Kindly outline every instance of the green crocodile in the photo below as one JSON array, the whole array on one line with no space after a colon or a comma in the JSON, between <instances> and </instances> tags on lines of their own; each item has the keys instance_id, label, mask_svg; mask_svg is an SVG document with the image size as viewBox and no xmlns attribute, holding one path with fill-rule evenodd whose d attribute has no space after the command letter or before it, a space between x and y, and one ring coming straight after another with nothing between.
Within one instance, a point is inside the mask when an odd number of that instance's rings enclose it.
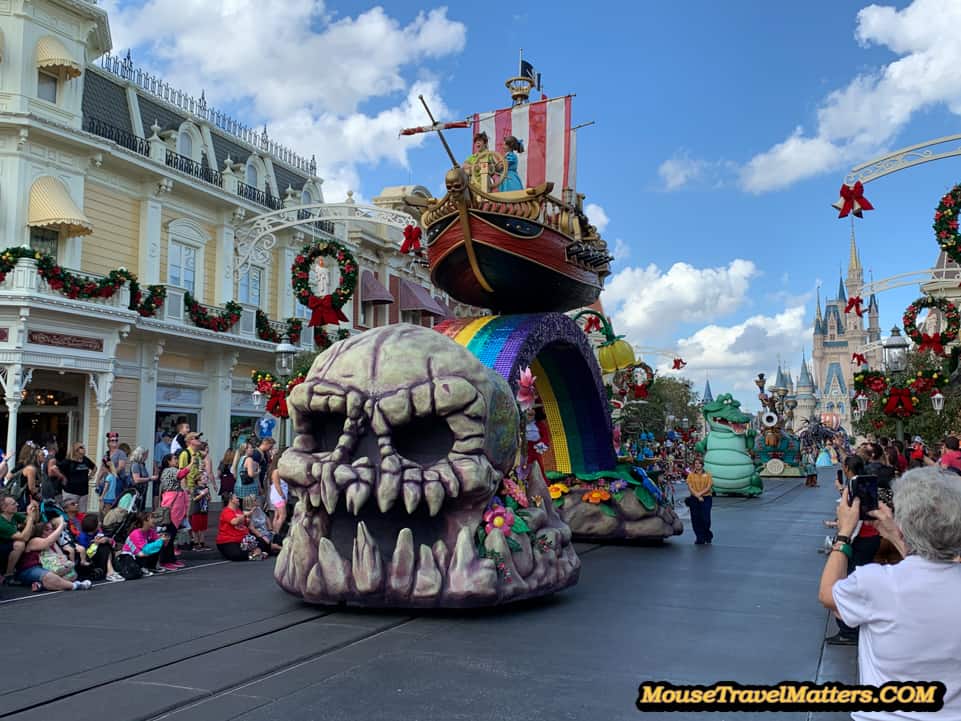
<instances>
[{"instance_id":1,"label":"green crocodile","mask_svg":"<svg viewBox=\"0 0 961 721\"><path fill-rule=\"evenodd\" d=\"M706 438L698 442L695 447L696 451L704 455L704 468L712 474L714 493L720 495L758 496L763 492L763 484L754 461L748 450L753 447L756 432L748 426L751 416L740 411L740 403L729 394L724 394L702 408L708 431Z\"/></svg>"}]
</instances>

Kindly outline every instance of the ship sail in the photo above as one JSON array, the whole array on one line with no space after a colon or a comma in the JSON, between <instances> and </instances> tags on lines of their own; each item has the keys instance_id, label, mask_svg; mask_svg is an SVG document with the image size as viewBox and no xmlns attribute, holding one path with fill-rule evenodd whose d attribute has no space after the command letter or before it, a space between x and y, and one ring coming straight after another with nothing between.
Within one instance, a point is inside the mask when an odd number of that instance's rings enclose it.
<instances>
[{"instance_id":1,"label":"ship sail","mask_svg":"<svg viewBox=\"0 0 961 721\"><path fill-rule=\"evenodd\" d=\"M554 182L552 195L561 199L563 189L575 189L576 159L576 132L571 127L572 94L567 96L520 104L511 107L473 116L473 133L486 132L492 150L501 152L503 138L512 135L523 142L525 152L518 154L518 175L526 187L534 187L545 182Z\"/></svg>"}]
</instances>

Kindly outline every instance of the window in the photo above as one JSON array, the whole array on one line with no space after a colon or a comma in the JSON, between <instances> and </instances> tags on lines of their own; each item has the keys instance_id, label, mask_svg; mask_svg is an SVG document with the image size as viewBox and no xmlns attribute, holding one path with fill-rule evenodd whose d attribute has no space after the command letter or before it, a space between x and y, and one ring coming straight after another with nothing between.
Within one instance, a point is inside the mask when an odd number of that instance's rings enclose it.
<instances>
[{"instance_id":1,"label":"window","mask_svg":"<svg viewBox=\"0 0 961 721\"><path fill-rule=\"evenodd\" d=\"M196 294L196 278L197 252L195 248L172 240L169 247L168 268L168 284L185 289L192 294Z\"/></svg>"},{"instance_id":2,"label":"window","mask_svg":"<svg viewBox=\"0 0 961 721\"><path fill-rule=\"evenodd\" d=\"M240 275L238 282L238 302L259 307L261 303L262 269L248 266L246 270Z\"/></svg>"},{"instance_id":3,"label":"window","mask_svg":"<svg viewBox=\"0 0 961 721\"><path fill-rule=\"evenodd\" d=\"M260 185L258 172L256 167L253 163L249 162L246 166L245 179L245 183L250 186L259 189Z\"/></svg>"},{"instance_id":4,"label":"window","mask_svg":"<svg viewBox=\"0 0 961 721\"><path fill-rule=\"evenodd\" d=\"M297 318L306 319L310 316L311 312L306 306L299 302L299 300L294 295L293 304L293 317Z\"/></svg>"},{"instance_id":5,"label":"window","mask_svg":"<svg viewBox=\"0 0 961 721\"><path fill-rule=\"evenodd\" d=\"M415 325L421 325L421 311L401 311L401 317L400 319L402 323L407 323Z\"/></svg>"},{"instance_id":6,"label":"window","mask_svg":"<svg viewBox=\"0 0 961 721\"><path fill-rule=\"evenodd\" d=\"M58 79L56 76L40 71L38 73L38 97L43 100L53 103L57 103L58 85Z\"/></svg>"},{"instance_id":7,"label":"window","mask_svg":"<svg viewBox=\"0 0 961 721\"><path fill-rule=\"evenodd\" d=\"M177 147L177 151L181 156L193 159L193 140L191 136L188 132L182 130L178 134Z\"/></svg>"},{"instance_id":8,"label":"window","mask_svg":"<svg viewBox=\"0 0 961 721\"><path fill-rule=\"evenodd\" d=\"M37 228L31 227L30 232L30 248L35 251L39 251L51 256L55 260L57 260L60 235L58 231L53 230L46 228Z\"/></svg>"},{"instance_id":9,"label":"window","mask_svg":"<svg viewBox=\"0 0 961 721\"><path fill-rule=\"evenodd\" d=\"M301 201L301 205L308 205L314 202L309 190L302 190Z\"/></svg>"}]
</instances>

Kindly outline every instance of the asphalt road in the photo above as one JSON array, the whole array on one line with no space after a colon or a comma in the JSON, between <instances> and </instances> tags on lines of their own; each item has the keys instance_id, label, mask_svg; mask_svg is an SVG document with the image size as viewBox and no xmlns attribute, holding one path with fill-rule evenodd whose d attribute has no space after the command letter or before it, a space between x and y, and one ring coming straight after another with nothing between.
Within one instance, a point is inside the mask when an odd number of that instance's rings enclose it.
<instances>
[{"instance_id":1,"label":"asphalt road","mask_svg":"<svg viewBox=\"0 0 961 721\"><path fill-rule=\"evenodd\" d=\"M583 565L579 585L551 598L493 612L418 614L353 611L307 606L282 592L271 579L272 562L225 563L212 556L176 573L97 587L90 592L2 596L0 611L6 629L0 719L39 721L120 721L150 719L180 721L497 720L621 720L644 716L634 707L640 681L665 680L680 684L705 684L730 680L746 684L771 684L786 680L856 682L856 649L822 644L835 629L815 597L824 557L816 552L826 533L821 521L832 515L835 494L826 470L820 489L806 489L797 479L769 481L761 499L715 499L713 546L695 546L690 530L659 547L579 545ZM655 713L648 718L761 719L760 713ZM777 713L777 719L844 719L846 714Z\"/></svg>"}]
</instances>

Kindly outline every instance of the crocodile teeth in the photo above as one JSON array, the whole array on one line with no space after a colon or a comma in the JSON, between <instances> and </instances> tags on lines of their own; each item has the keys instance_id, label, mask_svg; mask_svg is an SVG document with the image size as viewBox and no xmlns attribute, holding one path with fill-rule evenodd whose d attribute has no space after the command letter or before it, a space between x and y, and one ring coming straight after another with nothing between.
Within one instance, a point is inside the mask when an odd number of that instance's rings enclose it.
<instances>
[{"instance_id":1,"label":"crocodile teeth","mask_svg":"<svg viewBox=\"0 0 961 721\"><path fill-rule=\"evenodd\" d=\"M361 482L354 482L348 487L346 495L347 512L357 516L369 498L371 493L371 488L368 484Z\"/></svg>"},{"instance_id":2,"label":"crocodile teeth","mask_svg":"<svg viewBox=\"0 0 961 721\"><path fill-rule=\"evenodd\" d=\"M404 502L406 509L409 514L413 514L421 500L422 496L422 489L420 485L415 483L405 483L403 487Z\"/></svg>"}]
</instances>

